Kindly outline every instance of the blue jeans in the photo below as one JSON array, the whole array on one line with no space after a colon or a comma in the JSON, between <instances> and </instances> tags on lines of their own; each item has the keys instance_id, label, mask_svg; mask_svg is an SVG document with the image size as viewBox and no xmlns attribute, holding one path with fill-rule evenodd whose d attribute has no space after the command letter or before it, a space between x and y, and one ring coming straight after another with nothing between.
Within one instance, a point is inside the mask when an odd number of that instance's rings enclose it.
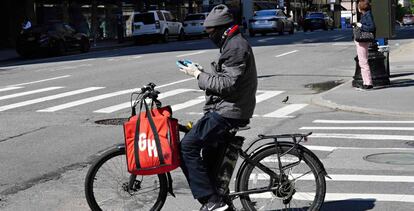
<instances>
[{"instance_id":1,"label":"blue jeans","mask_svg":"<svg viewBox=\"0 0 414 211\"><path fill-rule=\"evenodd\" d=\"M229 132L227 131L233 128L247 125L250 120L231 119L225 118L214 112L209 112L202 117L192 128L181 141L180 145L181 155L181 167L186 177L193 195L196 200L216 193L215 183L209 175L208 167L200 155L202 149L215 148L226 141L224 136Z\"/></svg>"}]
</instances>

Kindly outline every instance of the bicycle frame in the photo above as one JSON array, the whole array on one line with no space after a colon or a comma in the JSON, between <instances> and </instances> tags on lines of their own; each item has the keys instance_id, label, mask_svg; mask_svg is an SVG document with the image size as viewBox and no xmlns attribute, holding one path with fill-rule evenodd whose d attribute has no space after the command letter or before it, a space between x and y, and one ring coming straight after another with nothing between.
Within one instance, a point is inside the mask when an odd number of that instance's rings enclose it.
<instances>
[{"instance_id":1,"label":"bicycle frame","mask_svg":"<svg viewBox=\"0 0 414 211\"><path fill-rule=\"evenodd\" d=\"M287 153L291 150L302 150L306 152L310 155L316 157L311 151L304 147L299 144L302 140L307 140L307 136L311 135L311 133L307 134L293 134L271 135L268 136L264 135L260 135L257 139L252 142L246 150L239 149L239 154L244 160L238 170L236 178L240 178L241 173L248 164L255 166L270 176L271 180L272 179L268 187L258 188L245 191L236 191L227 195L233 199L241 195L244 195L260 193L276 190L279 188L279 185L274 186L276 180L278 184L281 184L283 177L279 175L285 175L284 170L290 168L299 164L303 160L299 157L299 161L283 166L281 160L281 156ZM270 147L275 147L276 149L279 168L278 174L262 164L258 162L253 161L250 157L255 154ZM268 143L260 146L254 150L250 153L247 152L257 143L264 140L268 140L269 139L273 139L273 142ZM289 151L282 154L279 151L279 146L288 146L292 148ZM293 142L281 142L277 140L280 138L291 138ZM317 159L316 159L320 164L320 165L323 170L322 172L325 176L329 177L326 172L322 163ZM235 185L239 187L239 184ZM299 155L302 153L298 153Z\"/></svg>"}]
</instances>

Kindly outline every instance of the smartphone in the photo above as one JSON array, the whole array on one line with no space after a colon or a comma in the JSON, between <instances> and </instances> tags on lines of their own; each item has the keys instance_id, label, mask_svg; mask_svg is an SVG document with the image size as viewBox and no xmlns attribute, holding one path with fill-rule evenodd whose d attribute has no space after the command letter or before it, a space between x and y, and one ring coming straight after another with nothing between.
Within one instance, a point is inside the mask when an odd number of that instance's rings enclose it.
<instances>
[{"instance_id":1,"label":"smartphone","mask_svg":"<svg viewBox=\"0 0 414 211\"><path fill-rule=\"evenodd\" d=\"M176 63L179 68L187 67L188 65L192 63L190 60L178 60Z\"/></svg>"}]
</instances>

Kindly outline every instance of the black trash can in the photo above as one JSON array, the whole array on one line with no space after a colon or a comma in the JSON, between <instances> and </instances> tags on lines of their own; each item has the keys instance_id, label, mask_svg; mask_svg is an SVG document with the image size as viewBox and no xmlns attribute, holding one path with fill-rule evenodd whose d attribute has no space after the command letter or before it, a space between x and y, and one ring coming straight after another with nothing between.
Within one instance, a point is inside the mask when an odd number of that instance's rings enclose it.
<instances>
[{"instance_id":1,"label":"black trash can","mask_svg":"<svg viewBox=\"0 0 414 211\"><path fill-rule=\"evenodd\" d=\"M382 86L389 85L390 83L389 76L389 72L388 72L386 67L385 66L385 60L386 58L383 53L378 51L378 46L376 43L372 43L369 47L368 52L368 62L370 67L372 80L374 86ZM362 77L361 74L361 69L359 65L359 61L357 55L354 59L356 63L356 67L355 72L352 83L353 88L354 87L362 87L363 83Z\"/></svg>"}]
</instances>

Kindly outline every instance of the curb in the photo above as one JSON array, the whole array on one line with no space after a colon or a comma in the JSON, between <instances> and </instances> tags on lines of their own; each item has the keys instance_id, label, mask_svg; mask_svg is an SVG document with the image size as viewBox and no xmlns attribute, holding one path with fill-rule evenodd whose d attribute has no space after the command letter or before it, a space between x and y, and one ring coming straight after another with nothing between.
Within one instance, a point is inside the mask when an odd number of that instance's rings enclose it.
<instances>
[{"instance_id":1,"label":"curb","mask_svg":"<svg viewBox=\"0 0 414 211\"><path fill-rule=\"evenodd\" d=\"M352 112L362 113L374 115L392 116L405 117L414 117L414 113L408 112L395 112L387 110L385 110L370 108L360 107L356 106L342 105L323 98L326 94L336 90L337 89L343 86L348 85L353 81L349 79L349 81L336 87L311 98L311 100L310 100L312 104L337 110Z\"/></svg>"}]
</instances>

